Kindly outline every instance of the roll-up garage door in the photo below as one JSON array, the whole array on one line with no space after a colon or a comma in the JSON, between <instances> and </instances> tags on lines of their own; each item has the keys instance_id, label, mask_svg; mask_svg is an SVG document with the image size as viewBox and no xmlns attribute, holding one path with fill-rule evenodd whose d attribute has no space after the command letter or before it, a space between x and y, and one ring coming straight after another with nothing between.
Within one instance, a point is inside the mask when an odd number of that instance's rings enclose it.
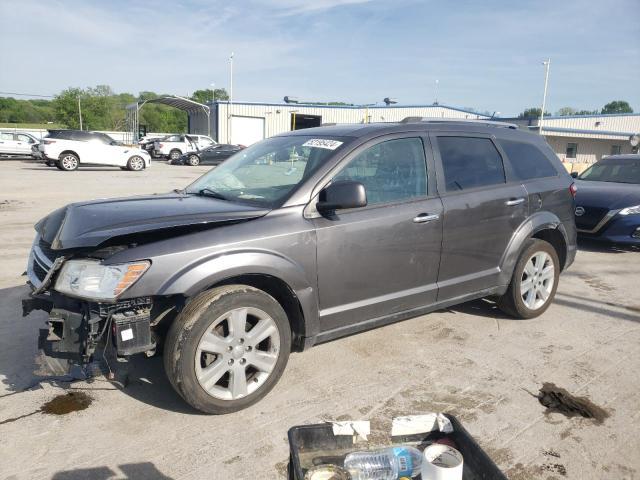
<instances>
[{"instance_id":1,"label":"roll-up garage door","mask_svg":"<svg viewBox=\"0 0 640 480\"><path fill-rule=\"evenodd\" d=\"M231 143L248 146L265 138L265 118L255 117L232 116L231 121Z\"/></svg>"}]
</instances>

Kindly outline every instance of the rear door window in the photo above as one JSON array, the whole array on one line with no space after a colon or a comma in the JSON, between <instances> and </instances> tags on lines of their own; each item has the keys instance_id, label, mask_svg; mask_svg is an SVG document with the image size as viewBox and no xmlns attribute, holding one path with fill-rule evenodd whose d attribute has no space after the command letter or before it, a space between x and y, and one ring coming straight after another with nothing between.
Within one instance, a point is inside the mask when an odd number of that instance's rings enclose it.
<instances>
[{"instance_id":1,"label":"rear door window","mask_svg":"<svg viewBox=\"0 0 640 480\"><path fill-rule=\"evenodd\" d=\"M476 137L441 136L437 139L445 180L446 192L466 190L486 186L502 184L506 183L504 167L502 157L490 138Z\"/></svg>"},{"instance_id":2,"label":"rear door window","mask_svg":"<svg viewBox=\"0 0 640 480\"><path fill-rule=\"evenodd\" d=\"M532 144L523 142L507 140L499 140L500 144L507 155L514 172L519 180L527 180L531 179L549 177L558 175L558 173L547 156L537 147Z\"/></svg>"}]
</instances>

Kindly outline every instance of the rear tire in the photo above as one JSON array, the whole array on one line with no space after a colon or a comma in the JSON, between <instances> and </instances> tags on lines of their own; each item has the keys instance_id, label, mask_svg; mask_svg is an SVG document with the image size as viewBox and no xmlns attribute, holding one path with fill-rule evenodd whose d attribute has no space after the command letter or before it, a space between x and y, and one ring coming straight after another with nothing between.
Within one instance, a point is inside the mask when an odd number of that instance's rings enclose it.
<instances>
[{"instance_id":1,"label":"rear tire","mask_svg":"<svg viewBox=\"0 0 640 480\"><path fill-rule=\"evenodd\" d=\"M193 154L189 156L188 160L188 164L191 166L198 166L200 163L200 159L198 156L198 155Z\"/></svg>"},{"instance_id":2,"label":"rear tire","mask_svg":"<svg viewBox=\"0 0 640 480\"><path fill-rule=\"evenodd\" d=\"M172 149L169 155L169 159L173 161L179 159L182 154L180 150L174 149L173 151Z\"/></svg>"},{"instance_id":3,"label":"rear tire","mask_svg":"<svg viewBox=\"0 0 640 480\"><path fill-rule=\"evenodd\" d=\"M198 410L212 414L226 414L246 408L263 398L276 384L286 366L291 346L291 330L287 316L280 304L267 293L246 285L227 285L203 292L194 298L179 315L171 326L165 341L164 354L165 371L172 385L185 401Z\"/></svg>"},{"instance_id":4,"label":"rear tire","mask_svg":"<svg viewBox=\"0 0 640 480\"><path fill-rule=\"evenodd\" d=\"M556 250L549 242L533 238L528 240L516 264L510 284L506 293L498 299L498 307L507 314L519 319L528 319L536 317L544 313L552 302L557 289L560 270L560 264Z\"/></svg>"},{"instance_id":5,"label":"rear tire","mask_svg":"<svg viewBox=\"0 0 640 480\"><path fill-rule=\"evenodd\" d=\"M79 160L78 156L72 153L64 153L60 155L58 163L63 171L73 171L77 169L79 165Z\"/></svg>"}]
</instances>

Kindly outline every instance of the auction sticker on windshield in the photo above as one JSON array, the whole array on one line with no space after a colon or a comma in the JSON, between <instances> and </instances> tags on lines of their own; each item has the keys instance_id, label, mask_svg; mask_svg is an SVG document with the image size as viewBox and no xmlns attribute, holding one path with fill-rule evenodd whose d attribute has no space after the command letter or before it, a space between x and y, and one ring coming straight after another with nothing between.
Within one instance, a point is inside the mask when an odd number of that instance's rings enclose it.
<instances>
[{"instance_id":1,"label":"auction sticker on windshield","mask_svg":"<svg viewBox=\"0 0 640 480\"><path fill-rule=\"evenodd\" d=\"M340 146L343 142L335 140L327 139L311 139L307 141L301 146L321 148L330 150L334 150Z\"/></svg>"}]
</instances>

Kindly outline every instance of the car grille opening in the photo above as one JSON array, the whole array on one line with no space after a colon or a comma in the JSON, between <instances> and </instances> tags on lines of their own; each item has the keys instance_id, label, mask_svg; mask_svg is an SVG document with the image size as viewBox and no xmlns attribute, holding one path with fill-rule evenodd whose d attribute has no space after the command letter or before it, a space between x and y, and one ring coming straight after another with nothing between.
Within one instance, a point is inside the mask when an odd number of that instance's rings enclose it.
<instances>
[{"instance_id":1,"label":"car grille opening","mask_svg":"<svg viewBox=\"0 0 640 480\"><path fill-rule=\"evenodd\" d=\"M39 265L37 261L33 260L33 271L38 280L43 281L47 275L47 271Z\"/></svg>"},{"instance_id":2,"label":"car grille opening","mask_svg":"<svg viewBox=\"0 0 640 480\"><path fill-rule=\"evenodd\" d=\"M576 225L578 229L586 230L590 230L596 227L599 223L609 211L607 208L595 207L584 207L584 214L580 216L575 216Z\"/></svg>"}]
</instances>

